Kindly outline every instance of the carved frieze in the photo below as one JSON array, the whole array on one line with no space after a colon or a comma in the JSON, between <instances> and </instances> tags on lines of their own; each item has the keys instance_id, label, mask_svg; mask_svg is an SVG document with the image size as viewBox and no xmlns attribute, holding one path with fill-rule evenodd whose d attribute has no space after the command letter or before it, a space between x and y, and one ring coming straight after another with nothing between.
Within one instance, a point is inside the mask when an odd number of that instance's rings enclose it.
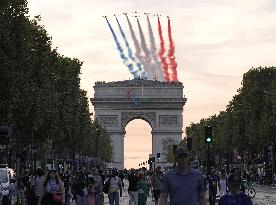
<instances>
[{"instance_id":1,"label":"carved frieze","mask_svg":"<svg viewBox=\"0 0 276 205\"><path fill-rule=\"evenodd\" d=\"M179 118L179 116L175 115L160 115L159 118L159 126L168 126L172 127L170 126L176 127L180 125Z\"/></svg>"},{"instance_id":2,"label":"carved frieze","mask_svg":"<svg viewBox=\"0 0 276 205\"><path fill-rule=\"evenodd\" d=\"M151 126L156 126L156 113L154 112L122 112L121 115L121 126L124 128L127 124L130 121L134 119L143 119L150 123Z\"/></svg>"},{"instance_id":3,"label":"carved frieze","mask_svg":"<svg viewBox=\"0 0 276 205\"><path fill-rule=\"evenodd\" d=\"M118 116L116 115L101 115L97 116L97 119L99 123L103 126L108 127L117 127L118 125Z\"/></svg>"}]
</instances>

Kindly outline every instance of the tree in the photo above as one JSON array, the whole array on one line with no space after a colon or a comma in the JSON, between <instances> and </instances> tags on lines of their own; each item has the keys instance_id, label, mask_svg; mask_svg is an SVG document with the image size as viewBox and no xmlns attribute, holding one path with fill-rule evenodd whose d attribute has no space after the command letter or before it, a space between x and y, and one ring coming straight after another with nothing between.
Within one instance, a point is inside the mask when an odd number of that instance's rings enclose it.
<instances>
[{"instance_id":1,"label":"tree","mask_svg":"<svg viewBox=\"0 0 276 205\"><path fill-rule=\"evenodd\" d=\"M272 142L276 145L276 140L274 136L276 132L276 111L275 107L276 101L276 71L275 67L251 68L247 73L244 74L242 82L242 87L238 89L236 94L226 107L226 111L222 111L218 115L214 115L206 119L201 119L199 123L193 123L186 128L186 136L193 136L193 152L198 155L200 159L205 160L206 147L203 142L202 128L206 125L212 126L214 131L214 142L211 147L213 155L217 155L222 156L224 152L231 154L235 147L243 158L248 155L252 156L252 157L263 152L268 143Z\"/></svg>"},{"instance_id":2,"label":"tree","mask_svg":"<svg viewBox=\"0 0 276 205\"><path fill-rule=\"evenodd\" d=\"M168 162L174 162L173 148L174 147L172 146L177 144L175 140L173 138L169 137L165 139L162 139L162 154L166 156L167 163Z\"/></svg>"},{"instance_id":3,"label":"tree","mask_svg":"<svg viewBox=\"0 0 276 205\"><path fill-rule=\"evenodd\" d=\"M39 24L40 16L30 19L28 15L27 0L9 0L0 2L0 111L0 125L14 125L14 131L12 135L12 139L11 150L16 150L17 154L23 153L26 147L31 147L37 149L37 158L42 159L44 154L51 141L53 152L58 159L64 155L64 150L66 150L66 155L73 157L76 152L80 152L84 154L91 155L95 153L95 142L94 127L90 118L88 98L86 92L80 88L80 77L82 62L75 58L71 59L58 53L57 49L52 49L52 44L51 39L43 26ZM111 143L106 131L102 128L104 135L103 142L104 150L101 150L101 156L107 160L111 158Z\"/></svg>"}]
</instances>

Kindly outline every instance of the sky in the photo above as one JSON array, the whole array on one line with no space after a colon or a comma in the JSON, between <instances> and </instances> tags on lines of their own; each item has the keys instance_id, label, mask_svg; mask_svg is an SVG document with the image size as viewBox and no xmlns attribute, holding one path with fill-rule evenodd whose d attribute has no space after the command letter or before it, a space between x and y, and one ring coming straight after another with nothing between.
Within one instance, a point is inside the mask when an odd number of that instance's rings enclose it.
<instances>
[{"instance_id":1,"label":"sky","mask_svg":"<svg viewBox=\"0 0 276 205\"><path fill-rule=\"evenodd\" d=\"M87 91L89 98L93 97L93 86L96 81L117 81L129 79L133 77L121 60L113 39L103 15L107 15L115 31L119 35L113 14L117 15L133 49L134 48L123 12L128 12L133 25L135 20L130 13L135 11L140 12L140 20L145 33L147 29L144 12L163 15L160 20L163 27L166 28L166 15L171 17L172 33L176 49L175 54L178 67L178 79L184 84L184 94L187 100L183 113L183 130L192 122L197 122L202 118L206 118L223 110L241 86L242 75L253 67L276 66L276 0L270 0L156 0L33 0L29 0L30 17L41 14L41 22L52 38L53 48L58 48L58 52L67 57L77 58L83 62L81 78L81 87ZM125 164L126 168L137 167L139 163L146 161L151 150L151 141L150 126L142 120L135 120L127 124L125 142ZM157 18L150 14L151 22L157 43L159 42L157 31ZM141 143L133 145L137 140ZM90 104L92 112L94 107Z\"/></svg>"}]
</instances>

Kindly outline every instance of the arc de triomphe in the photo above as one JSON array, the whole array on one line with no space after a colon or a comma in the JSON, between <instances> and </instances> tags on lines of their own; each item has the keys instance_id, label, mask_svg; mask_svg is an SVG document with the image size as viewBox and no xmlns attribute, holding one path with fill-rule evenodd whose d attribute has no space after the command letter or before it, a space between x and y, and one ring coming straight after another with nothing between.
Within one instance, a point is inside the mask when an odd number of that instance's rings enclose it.
<instances>
[{"instance_id":1,"label":"arc de triomphe","mask_svg":"<svg viewBox=\"0 0 276 205\"><path fill-rule=\"evenodd\" d=\"M180 142L182 138L183 115L182 117L183 106L186 104L186 99L183 95L183 84L179 82L162 82L151 80L133 79L135 80L131 80L112 82L96 82L94 86L94 98L90 98L94 107L95 117L102 126L106 128L110 135L112 142L112 159L110 165L115 168L122 169L124 168L124 144L125 128L128 123L135 119L142 119L149 123L152 129L152 153L155 158L157 153L161 153L161 157L159 161L156 160L157 166L166 164L166 155L163 149L164 141L176 143Z\"/></svg>"}]
</instances>

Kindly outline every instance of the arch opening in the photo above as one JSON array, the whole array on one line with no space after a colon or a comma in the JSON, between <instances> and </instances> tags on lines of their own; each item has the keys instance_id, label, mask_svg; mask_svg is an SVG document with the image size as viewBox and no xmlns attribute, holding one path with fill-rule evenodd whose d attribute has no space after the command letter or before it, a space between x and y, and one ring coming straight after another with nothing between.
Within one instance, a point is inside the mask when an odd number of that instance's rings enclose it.
<instances>
[{"instance_id":1,"label":"arch opening","mask_svg":"<svg viewBox=\"0 0 276 205\"><path fill-rule=\"evenodd\" d=\"M144 119L132 119L127 123L125 127L124 150L124 167L128 169L131 168L139 168L139 165L148 160L149 156L152 152L152 135L151 133L152 129L150 124Z\"/></svg>"}]
</instances>

